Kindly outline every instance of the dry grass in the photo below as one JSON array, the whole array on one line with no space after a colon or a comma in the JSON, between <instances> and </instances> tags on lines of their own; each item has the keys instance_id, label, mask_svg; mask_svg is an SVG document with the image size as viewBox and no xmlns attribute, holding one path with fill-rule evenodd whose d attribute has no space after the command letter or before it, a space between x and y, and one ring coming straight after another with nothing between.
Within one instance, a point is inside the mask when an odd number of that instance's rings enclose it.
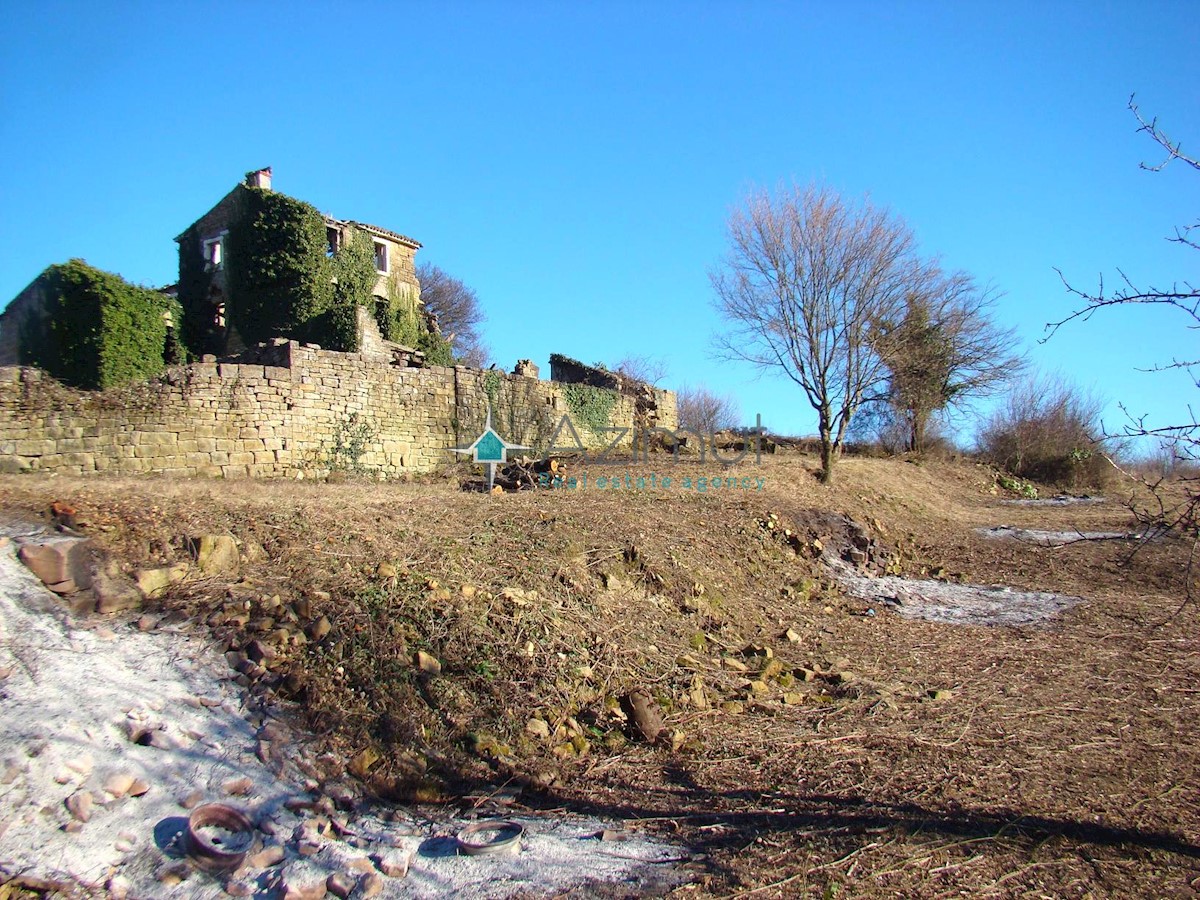
<instances>
[{"instance_id":1,"label":"dry grass","mask_svg":"<svg viewBox=\"0 0 1200 900\"><path fill-rule=\"evenodd\" d=\"M681 894L703 897L892 896L1190 896L1200 882L1200 768L1193 738L1200 723L1200 644L1195 606L1180 606L1185 548L1169 540L1147 545L1130 560L1127 544L1086 542L1053 549L981 538L973 528L988 525L1121 531L1134 521L1119 503L1052 509L1001 505L990 470L968 464L845 459L831 488L815 482L816 459L784 454L737 473L766 480L762 491L558 491L493 497L459 492L452 480L410 485L170 482L162 480L4 478L0 485L7 511L36 515L54 498L77 504L98 540L135 566L185 558L184 536L225 531L266 548L269 559L248 570L251 581L195 580L166 602L214 622L217 634L236 648L252 634L220 620L228 604L249 601L256 617L276 593L285 606L306 600L334 626L325 642L290 648L278 673L260 684L293 699L343 763L369 745L384 754L369 778L380 791L425 797L528 783L521 801L532 806L589 809L678 837L707 855ZM907 572L945 568L952 578L1077 593L1088 600L1040 628L962 627L912 621L841 598L803 551L805 540L838 529L828 512L847 513L899 550ZM663 706L669 734L662 747L629 741L615 700L632 686L647 686ZM410 661L419 648L443 662L442 676L419 677ZM717 467L662 464L657 474L725 476ZM776 663L741 654L750 643L771 646ZM549 741L525 731L535 716L549 723ZM379 577L379 563L394 565L396 576ZM782 525L763 527L772 511Z\"/></svg>"}]
</instances>

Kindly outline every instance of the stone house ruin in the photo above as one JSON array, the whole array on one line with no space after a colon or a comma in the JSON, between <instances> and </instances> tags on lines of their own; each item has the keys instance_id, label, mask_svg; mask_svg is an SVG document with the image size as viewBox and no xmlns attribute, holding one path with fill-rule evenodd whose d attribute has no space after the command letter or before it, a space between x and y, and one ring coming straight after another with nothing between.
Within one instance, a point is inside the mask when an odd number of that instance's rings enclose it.
<instances>
[{"instance_id":1,"label":"stone house ruin","mask_svg":"<svg viewBox=\"0 0 1200 900\"><path fill-rule=\"evenodd\" d=\"M521 359L512 373L436 363L419 349L386 339L378 324L400 309L421 316L420 286L414 267L418 241L376 226L323 216L325 251L333 261L347 240L356 242L359 272L376 308L355 299L351 324L356 336L354 352L331 349L285 334L248 345L236 328L238 293L230 290L228 240L248 195L259 201L271 188L271 169L256 170L178 236L181 282L159 292L133 288L204 324L205 352L189 347L199 362L168 366L101 390L76 389L51 378L8 349L21 321L37 314L46 297L28 289L0 319L0 418L0 472L44 471L75 475L94 473L227 477L311 477L339 469L367 472L383 477L437 469L452 462L490 420L504 440L535 449L570 446L574 438L588 451L613 447L636 451L646 429L677 429L675 394L557 355L551 357L551 380L543 381L534 362ZM310 251L320 214L304 203ZM375 277L369 279L363 234L371 241ZM560 434L567 418L572 422L571 440ZM156 311L159 328L173 324ZM329 290L329 281L309 283Z\"/></svg>"},{"instance_id":2,"label":"stone house ruin","mask_svg":"<svg viewBox=\"0 0 1200 900\"><path fill-rule=\"evenodd\" d=\"M209 325L203 349L217 356L233 355L245 350L247 345L235 327L232 305L239 301L230 288L227 266L227 243L231 227L242 211L248 189L272 191L272 169L268 167L250 173L207 212L175 238L179 254L180 283L167 289L178 292L187 276L189 264L198 252L208 279L207 289L202 297L180 297L186 306L200 304L199 316ZM422 245L412 238L375 225L324 215L326 251L331 258L345 245L353 228L367 233L371 238L377 279L372 292L376 314L383 308L404 307L420 315L420 286L415 269L415 255Z\"/></svg>"}]
</instances>

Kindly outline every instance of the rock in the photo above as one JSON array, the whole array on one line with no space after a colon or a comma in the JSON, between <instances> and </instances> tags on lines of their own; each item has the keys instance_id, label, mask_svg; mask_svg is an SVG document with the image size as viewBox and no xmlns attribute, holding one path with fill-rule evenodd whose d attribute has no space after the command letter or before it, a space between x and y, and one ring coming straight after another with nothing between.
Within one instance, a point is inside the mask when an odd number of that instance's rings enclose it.
<instances>
[{"instance_id":1,"label":"rock","mask_svg":"<svg viewBox=\"0 0 1200 900\"><path fill-rule=\"evenodd\" d=\"M782 698L782 702L786 705L799 705L805 703L805 696L803 693L795 692L786 692Z\"/></svg>"},{"instance_id":2,"label":"rock","mask_svg":"<svg viewBox=\"0 0 1200 900\"><path fill-rule=\"evenodd\" d=\"M249 540L244 543L241 556L244 561L248 563L256 563L261 562L267 559L268 555L262 544L253 540Z\"/></svg>"},{"instance_id":3,"label":"rock","mask_svg":"<svg viewBox=\"0 0 1200 900\"><path fill-rule=\"evenodd\" d=\"M185 563L179 563L171 566L149 569L139 569L133 574L137 586L147 598L156 598L161 596L170 586L183 580L187 574L189 566Z\"/></svg>"},{"instance_id":4,"label":"rock","mask_svg":"<svg viewBox=\"0 0 1200 900\"><path fill-rule=\"evenodd\" d=\"M283 845L275 844L263 848L262 850L246 858L245 864L252 869L262 869L274 866L282 862L285 856L285 851Z\"/></svg>"},{"instance_id":5,"label":"rock","mask_svg":"<svg viewBox=\"0 0 1200 900\"><path fill-rule=\"evenodd\" d=\"M355 888L357 883L355 877L345 872L336 872L328 876L326 883L327 892L332 894L340 900L346 900Z\"/></svg>"},{"instance_id":6,"label":"rock","mask_svg":"<svg viewBox=\"0 0 1200 900\"><path fill-rule=\"evenodd\" d=\"M89 587L91 583L91 556L88 539L84 538L56 535L40 537L22 544L18 553L20 559L45 585L61 585L71 582L75 584L77 590Z\"/></svg>"},{"instance_id":7,"label":"rock","mask_svg":"<svg viewBox=\"0 0 1200 900\"><path fill-rule=\"evenodd\" d=\"M155 877L163 885L168 887L178 885L188 878L191 870L186 862L166 862L156 870Z\"/></svg>"},{"instance_id":8,"label":"rock","mask_svg":"<svg viewBox=\"0 0 1200 900\"><path fill-rule=\"evenodd\" d=\"M758 697L766 695L770 690L768 685L763 680L754 680L749 682L748 686L748 690L751 695Z\"/></svg>"},{"instance_id":9,"label":"rock","mask_svg":"<svg viewBox=\"0 0 1200 900\"><path fill-rule=\"evenodd\" d=\"M60 595L64 595L77 593L80 589L77 583L72 578L67 580L55 583L47 583L46 587L53 592ZM94 600L91 601L94 606Z\"/></svg>"},{"instance_id":10,"label":"rock","mask_svg":"<svg viewBox=\"0 0 1200 900\"><path fill-rule=\"evenodd\" d=\"M68 797L65 802L66 807L75 819L81 822L89 822L93 809L94 801L91 792L80 790Z\"/></svg>"},{"instance_id":11,"label":"rock","mask_svg":"<svg viewBox=\"0 0 1200 900\"><path fill-rule=\"evenodd\" d=\"M854 547L849 549L848 555L851 562L857 565L865 564L867 560L867 553L863 550Z\"/></svg>"},{"instance_id":12,"label":"rock","mask_svg":"<svg viewBox=\"0 0 1200 900\"><path fill-rule=\"evenodd\" d=\"M543 719L539 718L534 718L527 722L525 728L526 732L540 738L548 739L550 736L549 724Z\"/></svg>"},{"instance_id":13,"label":"rock","mask_svg":"<svg viewBox=\"0 0 1200 900\"><path fill-rule=\"evenodd\" d=\"M232 879L226 883L223 888L224 892L229 896L242 898L253 896L255 892L255 886L253 882L241 879Z\"/></svg>"},{"instance_id":14,"label":"rock","mask_svg":"<svg viewBox=\"0 0 1200 900\"><path fill-rule=\"evenodd\" d=\"M253 787L253 781L248 777L240 777L242 778L230 779L223 783L222 788L223 792L228 796L244 796L250 793Z\"/></svg>"},{"instance_id":15,"label":"rock","mask_svg":"<svg viewBox=\"0 0 1200 900\"><path fill-rule=\"evenodd\" d=\"M149 792L150 786L148 782L140 778L135 778L127 791L127 795L133 797L139 797L144 795Z\"/></svg>"},{"instance_id":16,"label":"rock","mask_svg":"<svg viewBox=\"0 0 1200 900\"><path fill-rule=\"evenodd\" d=\"M376 569L377 576L381 578L394 578L398 576L398 571L395 565L389 562L381 562Z\"/></svg>"},{"instance_id":17,"label":"rock","mask_svg":"<svg viewBox=\"0 0 1200 900\"><path fill-rule=\"evenodd\" d=\"M414 665L420 670L428 674L435 675L440 674L442 669L440 662L432 655L424 651L417 651L414 660Z\"/></svg>"},{"instance_id":18,"label":"rock","mask_svg":"<svg viewBox=\"0 0 1200 900\"><path fill-rule=\"evenodd\" d=\"M329 634L331 627L331 623L327 617L323 616L306 628L306 633L309 639L315 642L319 641Z\"/></svg>"},{"instance_id":19,"label":"rock","mask_svg":"<svg viewBox=\"0 0 1200 900\"><path fill-rule=\"evenodd\" d=\"M784 637L791 643L800 643L802 639L801 635L792 628L788 628L784 633Z\"/></svg>"},{"instance_id":20,"label":"rock","mask_svg":"<svg viewBox=\"0 0 1200 900\"><path fill-rule=\"evenodd\" d=\"M954 699L955 695L954 691L945 689L936 689L927 692L927 696L934 701L946 701Z\"/></svg>"},{"instance_id":21,"label":"rock","mask_svg":"<svg viewBox=\"0 0 1200 900\"><path fill-rule=\"evenodd\" d=\"M240 556L236 542L231 535L204 535L194 542L194 551L197 565L202 572L209 575L231 573L236 571L240 562Z\"/></svg>"},{"instance_id":22,"label":"rock","mask_svg":"<svg viewBox=\"0 0 1200 900\"><path fill-rule=\"evenodd\" d=\"M357 887L353 895L354 898L362 898L366 900L380 896L383 892L385 886L385 882L383 878L379 873L372 872L364 874L359 880Z\"/></svg>"},{"instance_id":23,"label":"rock","mask_svg":"<svg viewBox=\"0 0 1200 900\"><path fill-rule=\"evenodd\" d=\"M664 727L660 710L648 691L642 688L637 688L625 696L622 700L622 704L634 725L636 730L645 741L652 743L657 740Z\"/></svg>"},{"instance_id":24,"label":"rock","mask_svg":"<svg viewBox=\"0 0 1200 900\"><path fill-rule=\"evenodd\" d=\"M381 757L380 753L373 747L368 746L353 757L347 767L351 774L360 779L365 779L373 766L378 762Z\"/></svg>"},{"instance_id":25,"label":"rock","mask_svg":"<svg viewBox=\"0 0 1200 900\"><path fill-rule=\"evenodd\" d=\"M83 753L66 761L65 764L68 769L77 774L85 777L90 774L93 769L94 761L91 755L87 753Z\"/></svg>"},{"instance_id":26,"label":"rock","mask_svg":"<svg viewBox=\"0 0 1200 900\"><path fill-rule=\"evenodd\" d=\"M130 881L125 877L118 875L113 875L105 882L105 887L111 900L126 900L132 888Z\"/></svg>"},{"instance_id":27,"label":"rock","mask_svg":"<svg viewBox=\"0 0 1200 900\"><path fill-rule=\"evenodd\" d=\"M327 876L323 870L312 863L304 860L300 860L289 864L283 873L282 892L284 900L322 900L327 894Z\"/></svg>"},{"instance_id":28,"label":"rock","mask_svg":"<svg viewBox=\"0 0 1200 900\"><path fill-rule=\"evenodd\" d=\"M744 706L741 702L735 701L726 701L721 704L721 710L727 714L738 715L744 712Z\"/></svg>"},{"instance_id":29,"label":"rock","mask_svg":"<svg viewBox=\"0 0 1200 900\"><path fill-rule=\"evenodd\" d=\"M722 664L727 668L736 672L747 672L748 668L744 663L732 657L724 657L722 660Z\"/></svg>"},{"instance_id":30,"label":"rock","mask_svg":"<svg viewBox=\"0 0 1200 900\"><path fill-rule=\"evenodd\" d=\"M178 801L180 806L185 809L190 810L199 805L203 800L205 795L202 790L196 789Z\"/></svg>"},{"instance_id":31,"label":"rock","mask_svg":"<svg viewBox=\"0 0 1200 900\"><path fill-rule=\"evenodd\" d=\"M121 575L113 576L98 571L93 579L91 588L96 600L95 608L98 613L109 614L139 608L143 601L142 593L131 580Z\"/></svg>"},{"instance_id":32,"label":"rock","mask_svg":"<svg viewBox=\"0 0 1200 900\"><path fill-rule=\"evenodd\" d=\"M390 851L378 855L374 858L379 871L384 875L391 878L403 878L407 876L409 870L411 854L398 851Z\"/></svg>"},{"instance_id":33,"label":"rock","mask_svg":"<svg viewBox=\"0 0 1200 900\"><path fill-rule=\"evenodd\" d=\"M102 787L105 792L118 799L127 795L135 780L133 775L126 773L119 773L110 776L106 779Z\"/></svg>"},{"instance_id":34,"label":"rock","mask_svg":"<svg viewBox=\"0 0 1200 900\"><path fill-rule=\"evenodd\" d=\"M277 651L266 642L256 639L248 644L245 649L246 656L255 663L264 664L274 660L278 655Z\"/></svg>"}]
</instances>

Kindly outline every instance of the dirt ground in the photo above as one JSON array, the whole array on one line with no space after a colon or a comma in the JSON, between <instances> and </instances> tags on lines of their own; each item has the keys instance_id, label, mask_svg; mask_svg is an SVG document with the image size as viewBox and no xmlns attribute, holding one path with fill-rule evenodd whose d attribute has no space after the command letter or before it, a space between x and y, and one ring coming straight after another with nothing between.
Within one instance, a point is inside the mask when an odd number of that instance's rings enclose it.
<instances>
[{"instance_id":1,"label":"dirt ground","mask_svg":"<svg viewBox=\"0 0 1200 900\"><path fill-rule=\"evenodd\" d=\"M1187 543L1168 538L1143 545L1106 539L1053 546L980 534L992 526L1093 533L1137 530L1117 484L1103 504L1013 505L989 469L970 463L844 459L833 487L815 481L816 459L788 454L728 469L660 460L636 467L572 470L577 487L491 496L460 491L458 472L406 484L172 481L163 479L0 477L0 508L36 520L54 499L75 505L86 532L131 570L189 559L189 536L233 534L246 557L238 573L192 577L151 606L189 614L233 653L270 628L286 633L270 671L256 675L256 689L316 732L325 758L354 763L371 792L397 802L467 805L504 790L530 810L566 809L616 820L693 848L680 897L1195 897L1200 885L1200 645L1197 604L1183 602ZM845 515L864 526L893 574L1068 594L1082 601L1040 623L1014 627L933 623L842 593L819 553L848 539ZM653 746L638 738L622 700L639 688L653 697L665 727ZM331 627L320 639L290 638L323 617ZM439 671L420 671L417 653L437 659Z\"/></svg>"}]
</instances>

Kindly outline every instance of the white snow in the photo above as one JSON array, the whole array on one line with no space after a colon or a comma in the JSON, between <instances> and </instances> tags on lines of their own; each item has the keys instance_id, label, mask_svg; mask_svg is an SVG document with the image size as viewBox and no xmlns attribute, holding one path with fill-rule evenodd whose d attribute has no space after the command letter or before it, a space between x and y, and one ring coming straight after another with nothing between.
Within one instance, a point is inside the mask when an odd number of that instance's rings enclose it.
<instances>
[{"instance_id":1,"label":"white snow","mask_svg":"<svg viewBox=\"0 0 1200 900\"><path fill-rule=\"evenodd\" d=\"M988 528L976 528L977 532L991 538L1006 538L1046 547L1056 547L1083 541L1110 540L1136 540L1142 537L1140 533L1120 532L1108 532L1060 531L1028 529L1006 526L996 526Z\"/></svg>"},{"instance_id":2,"label":"white snow","mask_svg":"<svg viewBox=\"0 0 1200 900\"><path fill-rule=\"evenodd\" d=\"M166 630L141 633L127 619L92 617L76 621L16 558L12 542L0 542L0 667L0 883L18 876L100 889L106 885L130 898L224 898L224 879L192 869L177 886L160 882L156 873L182 856L178 836L188 814L178 801L199 790L205 802L224 801L244 809L265 833L259 839L285 845L286 857L280 868L321 878L377 853L413 855L406 878L384 878L383 897L495 898L555 894L600 881L666 885L683 879L674 863L688 858L687 852L630 831L626 840L601 843L593 835L620 824L560 815L519 817L526 830L519 854L499 856L458 857L453 837L469 819L425 819L411 812L378 807L351 819L351 838L325 837L317 854L301 859L292 836L308 813L285 810L283 800L306 796L304 778L290 765L277 774L255 757L256 733L246 716L246 693L233 682L226 660L199 636ZM114 797L102 787L121 774L146 780L150 788L142 797ZM76 823L65 802L80 790L93 795L90 820ZM252 870L240 874L258 895L272 883L270 871ZM245 797L225 797L221 786L244 777L251 785ZM135 743L129 735L141 732L154 738L152 743Z\"/></svg>"},{"instance_id":3,"label":"white snow","mask_svg":"<svg viewBox=\"0 0 1200 900\"><path fill-rule=\"evenodd\" d=\"M1017 590L1007 586L958 584L932 580L908 579L894 576L872 577L861 574L846 562L825 553L823 560L833 572L842 590L860 600L885 604L900 615L946 624L987 625L1026 625L1043 621L1082 601L1082 598L1055 593Z\"/></svg>"}]
</instances>

